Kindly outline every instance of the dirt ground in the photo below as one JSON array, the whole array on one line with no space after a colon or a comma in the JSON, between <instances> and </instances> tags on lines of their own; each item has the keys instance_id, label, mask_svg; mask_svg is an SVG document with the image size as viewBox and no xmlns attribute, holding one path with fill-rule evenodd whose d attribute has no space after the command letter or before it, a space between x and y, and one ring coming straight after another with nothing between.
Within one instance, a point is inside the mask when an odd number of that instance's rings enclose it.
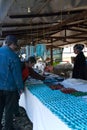
<instances>
[{"instance_id":1,"label":"dirt ground","mask_svg":"<svg viewBox=\"0 0 87 130\"><path fill-rule=\"evenodd\" d=\"M18 117L14 117L13 121L15 129L16 128L18 128L14 130L33 130L33 125L30 120L29 120L25 111L22 107L19 108L20 114L20 116ZM2 123L4 127L4 115L3 118ZM3 129L2 128L2 130L3 130Z\"/></svg>"}]
</instances>

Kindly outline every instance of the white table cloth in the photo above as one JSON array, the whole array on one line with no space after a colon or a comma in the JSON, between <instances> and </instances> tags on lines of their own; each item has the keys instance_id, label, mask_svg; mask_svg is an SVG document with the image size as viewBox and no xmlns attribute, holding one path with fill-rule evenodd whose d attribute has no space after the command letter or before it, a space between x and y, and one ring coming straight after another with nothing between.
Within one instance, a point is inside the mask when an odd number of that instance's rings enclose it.
<instances>
[{"instance_id":1,"label":"white table cloth","mask_svg":"<svg viewBox=\"0 0 87 130\"><path fill-rule=\"evenodd\" d=\"M81 98L79 97L72 96L68 94L64 94L58 90L52 90L48 87L46 87L42 85L38 86L39 85L33 85L33 86L29 88L25 88L25 92L22 94L20 99L19 104L21 107L25 108L25 109L30 120L32 121L33 125L33 130L87 130L87 102ZM70 84L70 79L68 80L63 81L63 85L70 87L69 84ZM71 81L74 84L71 83L71 86L76 85L74 83L74 80L71 79ZM87 85L82 86L85 88L86 86ZM78 80L77 83L79 83ZM77 85L78 87L80 86L78 85ZM80 85L82 84L81 82Z\"/></svg>"},{"instance_id":2,"label":"white table cloth","mask_svg":"<svg viewBox=\"0 0 87 130\"><path fill-rule=\"evenodd\" d=\"M33 130L70 130L70 128L67 128L69 127L65 124L56 116L44 105L40 102L40 100L36 97L26 88L25 91L21 96L19 103L19 105L25 109L27 114L27 115L32 122L33 124Z\"/></svg>"}]
</instances>

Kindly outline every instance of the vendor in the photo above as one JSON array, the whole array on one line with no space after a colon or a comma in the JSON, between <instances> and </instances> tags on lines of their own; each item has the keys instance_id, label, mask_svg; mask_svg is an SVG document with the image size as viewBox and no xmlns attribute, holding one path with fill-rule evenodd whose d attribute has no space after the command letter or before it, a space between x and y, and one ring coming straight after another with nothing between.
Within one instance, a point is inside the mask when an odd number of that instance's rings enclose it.
<instances>
[{"instance_id":1,"label":"vendor","mask_svg":"<svg viewBox=\"0 0 87 130\"><path fill-rule=\"evenodd\" d=\"M30 77L40 80L45 80L45 77L36 72L33 68L34 64L35 66L36 60L34 56L30 56L32 57L29 57L27 61L24 62L22 70L22 76L24 83L28 77L28 76L32 76Z\"/></svg>"},{"instance_id":2,"label":"vendor","mask_svg":"<svg viewBox=\"0 0 87 130\"><path fill-rule=\"evenodd\" d=\"M76 44L73 49L74 49L74 53L78 55L76 56L74 62L74 66L72 76L72 78L82 79L87 80L86 72L87 74L86 69L86 59L84 55L82 49L83 51L84 45L82 44Z\"/></svg>"}]
</instances>

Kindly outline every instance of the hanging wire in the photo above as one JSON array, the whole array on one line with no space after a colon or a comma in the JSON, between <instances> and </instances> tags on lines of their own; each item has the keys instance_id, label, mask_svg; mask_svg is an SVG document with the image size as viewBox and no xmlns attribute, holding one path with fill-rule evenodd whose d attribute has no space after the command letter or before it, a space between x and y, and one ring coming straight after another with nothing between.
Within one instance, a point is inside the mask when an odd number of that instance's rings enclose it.
<instances>
[{"instance_id":1,"label":"hanging wire","mask_svg":"<svg viewBox=\"0 0 87 130\"><path fill-rule=\"evenodd\" d=\"M46 8L45 7L48 3L49 2L51 1L49 0L48 0L41 6L42 7L38 9L35 13L39 13L38 14L44 9L42 8ZM37 27L37 37L36 35L37 39L38 44L39 42L39 37L38 28L38 24ZM31 18L30 22L31 32L32 33L32 25L31 27L32 23L32 19L34 18ZM31 35L31 42L32 40L32 34Z\"/></svg>"},{"instance_id":2,"label":"hanging wire","mask_svg":"<svg viewBox=\"0 0 87 130\"><path fill-rule=\"evenodd\" d=\"M32 24L30 22L30 43L31 45L33 41L32 34Z\"/></svg>"},{"instance_id":3,"label":"hanging wire","mask_svg":"<svg viewBox=\"0 0 87 130\"><path fill-rule=\"evenodd\" d=\"M62 23L63 18L62 15L62 6L61 8L61 25Z\"/></svg>"},{"instance_id":4,"label":"hanging wire","mask_svg":"<svg viewBox=\"0 0 87 130\"><path fill-rule=\"evenodd\" d=\"M43 35L43 39L45 40L45 32L44 21L43 23L43 33L42 31Z\"/></svg>"},{"instance_id":5,"label":"hanging wire","mask_svg":"<svg viewBox=\"0 0 87 130\"><path fill-rule=\"evenodd\" d=\"M37 43L39 43L39 40L38 36L39 38L38 31L38 23L36 29L37 30L36 33L36 37L37 41L36 39Z\"/></svg>"},{"instance_id":6,"label":"hanging wire","mask_svg":"<svg viewBox=\"0 0 87 130\"><path fill-rule=\"evenodd\" d=\"M43 6L39 6L42 8L38 8L36 12L35 10L36 15L37 13L40 14L40 13L50 1L51 0L46 0L46 2L41 5ZM32 19L34 18L31 18L30 23L32 23Z\"/></svg>"},{"instance_id":7,"label":"hanging wire","mask_svg":"<svg viewBox=\"0 0 87 130\"><path fill-rule=\"evenodd\" d=\"M38 9L36 13L40 13L50 1L51 0L46 0L46 2L42 4L41 8Z\"/></svg>"}]
</instances>

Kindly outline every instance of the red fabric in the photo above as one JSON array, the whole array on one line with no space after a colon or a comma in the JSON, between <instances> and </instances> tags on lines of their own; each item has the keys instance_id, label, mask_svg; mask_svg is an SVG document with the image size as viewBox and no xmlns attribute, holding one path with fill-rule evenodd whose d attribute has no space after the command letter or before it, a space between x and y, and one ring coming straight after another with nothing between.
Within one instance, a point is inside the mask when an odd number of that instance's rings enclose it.
<instances>
[{"instance_id":1,"label":"red fabric","mask_svg":"<svg viewBox=\"0 0 87 130\"><path fill-rule=\"evenodd\" d=\"M75 92L78 91L72 88L62 88L64 89L60 89L60 91L66 94L70 94Z\"/></svg>"},{"instance_id":2,"label":"red fabric","mask_svg":"<svg viewBox=\"0 0 87 130\"><path fill-rule=\"evenodd\" d=\"M33 78L41 80L45 80L45 78L46 77L42 76L33 70L33 68L29 67L25 67L22 71L22 78L24 82L25 82L28 77L29 76L33 77Z\"/></svg>"},{"instance_id":3,"label":"red fabric","mask_svg":"<svg viewBox=\"0 0 87 130\"><path fill-rule=\"evenodd\" d=\"M52 72L53 70L53 66L46 66L44 71L48 72Z\"/></svg>"},{"instance_id":4,"label":"red fabric","mask_svg":"<svg viewBox=\"0 0 87 130\"><path fill-rule=\"evenodd\" d=\"M64 88L64 86L60 84L55 84L57 85L52 85L49 87L53 90L59 90L63 88Z\"/></svg>"},{"instance_id":5,"label":"red fabric","mask_svg":"<svg viewBox=\"0 0 87 130\"><path fill-rule=\"evenodd\" d=\"M28 67L25 67L22 72L22 78L24 82L28 77L29 75L29 71Z\"/></svg>"}]
</instances>

